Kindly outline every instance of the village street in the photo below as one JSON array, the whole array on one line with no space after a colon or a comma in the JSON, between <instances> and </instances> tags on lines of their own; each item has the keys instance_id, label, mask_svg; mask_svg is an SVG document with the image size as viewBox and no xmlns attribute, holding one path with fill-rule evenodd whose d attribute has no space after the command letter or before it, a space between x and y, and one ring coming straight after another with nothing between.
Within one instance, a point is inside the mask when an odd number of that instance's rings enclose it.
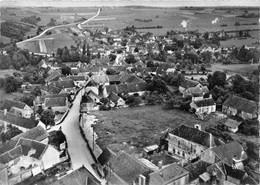
<instances>
[{"instance_id":1,"label":"village street","mask_svg":"<svg viewBox=\"0 0 260 185\"><path fill-rule=\"evenodd\" d=\"M84 89L82 89L78 94L73 102L73 105L70 110L68 114L64 120L61 124L61 128L66 137L68 145L68 151L71 158L71 162L73 170L77 169L83 165L93 174L99 179L101 179L99 177L93 169L91 165L95 163L85 141L80 132L79 125L79 116L80 104L82 97L83 92L84 94Z\"/></svg>"}]
</instances>

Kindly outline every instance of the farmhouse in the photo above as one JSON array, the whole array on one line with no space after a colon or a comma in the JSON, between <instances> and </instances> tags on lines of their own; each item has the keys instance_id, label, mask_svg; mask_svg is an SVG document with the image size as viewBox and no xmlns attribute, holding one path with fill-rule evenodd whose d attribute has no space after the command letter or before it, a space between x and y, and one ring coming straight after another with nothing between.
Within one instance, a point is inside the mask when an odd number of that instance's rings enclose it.
<instances>
[{"instance_id":1,"label":"farmhouse","mask_svg":"<svg viewBox=\"0 0 260 185\"><path fill-rule=\"evenodd\" d=\"M205 99L194 100L190 103L190 107L195 110L196 113L204 113L209 114L216 111L216 104L212 98L203 98Z\"/></svg>"},{"instance_id":2,"label":"farmhouse","mask_svg":"<svg viewBox=\"0 0 260 185\"><path fill-rule=\"evenodd\" d=\"M236 133L238 130L238 126L242 123L235 121L237 120L230 119L228 118L224 123L224 124L228 129L230 132Z\"/></svg>"},{"instance_id":3,"label":"farmhouse","mask_svg":"<svg viewBox=\"0 0 260 185\"><path fill-rule=\"evenodd\" d=\"M117 107L121 106L124 106L125 105L125 101L120 97L113 92L112 91L108 97L107 97L110 101L111 108L112 107L114 107L119 106Z\"/></svg>"},{"instance_id":4,"label":"farmhouse","mask_svg":"<svg viewBox=\"0 0 260 185\"><path fill-rule=\"evenodd\" d=\"M216 138L212 136L212 134L202 131L199 129L191 127L185 125L181 125L171 131L166 131L165 135L161 138L166 141L165 145L164 146L165 148L170 154L179 156L180 157L191 160L197 157L207 149L220 144L220 142Z\"/></svg>"},{"instance_id":5,"label":"farmhouse","mask_svg":"<svg viewBox=\"0 0 260 185\"><path fill-rule=\"evenodd\" d=\"M257 107L257 103L253 101L233 95L232 95L224 102L222 108L222 112L226 113L227 114L240 117L244 119L244 120L257 118L258 116Z\"/></svg>"},{"instance_id":6,"label":"farmhouse","mask_svg":"<svg viewBox=\"0 0 260 185\"><path fill-rule=\"evenodd\" d=\"M202 87L202 85L198 82L190 79L186 79L180 84L179 89L180 93L183 93L186 89L186 91L190 88L198 87Z\"/></svg>"},{"instance_id":7,"label":"farmhouse","mask_svg":"<svg viewBox=\"0 0 260 185\"><path fill-rule=\"evenodd\" d=\"M26 118L30 118L33 113L34 112L32 108L31 108L26 104L22 102L18 101L16 101L8 99L4 99L4 101L3 99L0 105L0 110L5 110L5 109L9 112L13 113L13 114L21 116Z\"/></svg>"},{"instance_id":8,"label":"farmhouse","mask_svg":"<svg viewBox=\"0 0 260 185\"><path fill-rule=\"evenodd\" d=\"M64 113L65 112L68 110L68 101L67 97L53 97L51 98L45 98L43 106L44 111L45 110L49 108L51 108L55 113L56 111Z\"/></svg>"},{"instance_id":9,"label":"farmhouse","mask_svg":"<svg viewBox=\"0 0 260 185\"><path fill-rule=\"evenodd\" d=\"M14 115L16 114L9 113L6 111L4 111L0 110L0 126L1 124L4 128L5 131L7 129L7 125L11 124L11 125L16 127L23 131L24 132L28 131L28 130L33 128L42 122L40 122L30 118L25 118L20 116Z\"/></svg>"}]
</instances>

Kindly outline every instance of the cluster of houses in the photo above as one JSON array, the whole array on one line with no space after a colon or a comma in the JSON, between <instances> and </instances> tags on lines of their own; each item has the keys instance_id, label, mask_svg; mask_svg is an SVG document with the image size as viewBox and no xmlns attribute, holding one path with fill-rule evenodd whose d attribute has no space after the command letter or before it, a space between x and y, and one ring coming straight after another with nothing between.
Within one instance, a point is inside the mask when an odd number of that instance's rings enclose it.
<instances>
[{"instance_id":1,"label":"cluster of houses","mask_svg":"<svg viewBox=\"0 0 260 185\"><path fill-rule=\"evenodd\" d=\"M242 146L237 141L233 141L229 143L224 143L210 134L204 131L202 131L199 125L195 125L196 128L184 125L181 125L171 130L167 129L160 139L160 146L161 152L165 152L169 155L178 156L178 162L167 164L160 160L157 164L147 159L147 155L151 155L149 153L143 156L134 156L122 151L116 154L107 147L98 158L98 162L102 165L107 183L113 185L137 185L156 185L161 184L168 185L173 184L184 185L188 184L192 185L197 184L257 184L257 182L249 175L245 172L245 169L243 163L248 157ZM149 151L154 150L158 150L158 147L151 147ZM144 149L144 153L148 152Z\"/></svg>"}]
</instances>

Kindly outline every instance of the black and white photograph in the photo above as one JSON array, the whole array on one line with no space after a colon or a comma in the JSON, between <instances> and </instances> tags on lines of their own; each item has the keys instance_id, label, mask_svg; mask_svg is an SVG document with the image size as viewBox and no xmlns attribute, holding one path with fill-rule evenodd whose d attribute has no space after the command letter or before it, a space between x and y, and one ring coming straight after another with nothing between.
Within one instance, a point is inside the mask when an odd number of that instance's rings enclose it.
<instances>
[{"instance_id":1,"label":"black and white photograph","mask_svg":"<svg viewBox=\"0 0 260 185\"><path fill-rule=\"evenodd\" d=\"M260 48L260 0L0 0L0 185L256 185L260 184L259 126L260 116L259 104Z\"/></svg>"}]
</instances>

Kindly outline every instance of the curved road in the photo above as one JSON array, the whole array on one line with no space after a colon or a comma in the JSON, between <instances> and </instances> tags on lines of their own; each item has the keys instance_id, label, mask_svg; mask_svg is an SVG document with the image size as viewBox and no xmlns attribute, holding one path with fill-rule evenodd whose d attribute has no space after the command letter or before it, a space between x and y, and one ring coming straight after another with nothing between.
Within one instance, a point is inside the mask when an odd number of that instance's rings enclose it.
<instances>
[{"instance_id":1,"label":"curved road","mask_svg":"<svg viewBox=\"0 0 260 185\"><path fill-rule=\"evenodd\" d=\"M43 32L36 36L29 39L24 40L20 42L16 43L17 45L25 42L33 40L42 36L48 31L53 29L63 27L70 26L78 24L79 23L72 23L64 25L60 25L52 27L51 27L43 31ZM83 22L78 25L79 28L82 29L79 25L87 23L89 21L90 21L99 15L100 11L100 8L97 13L97 14L94 15L94 16Z\"/></svg>"},{"instance_id":2,"label":"curved road","mask_svg":"<svg viewBox=\"0 0 260 185\"><path fill-rule=\"evenodd\" d=\"M68 152L71 158L71 161L72 169L75 170L79 168L83 165L96 177L101 181L103 181L92 168L91 164L94 164L95 162L87 146L87 144L81 134L79 126L80 104L82 97L82 93L83 95L85 91L84 87L76 96L73 102L73 105L70 110L68 114L64 120L59 126L61 126L62 131L65 135L67 140L68 148Z\"/></svg>"}]
</instances>

